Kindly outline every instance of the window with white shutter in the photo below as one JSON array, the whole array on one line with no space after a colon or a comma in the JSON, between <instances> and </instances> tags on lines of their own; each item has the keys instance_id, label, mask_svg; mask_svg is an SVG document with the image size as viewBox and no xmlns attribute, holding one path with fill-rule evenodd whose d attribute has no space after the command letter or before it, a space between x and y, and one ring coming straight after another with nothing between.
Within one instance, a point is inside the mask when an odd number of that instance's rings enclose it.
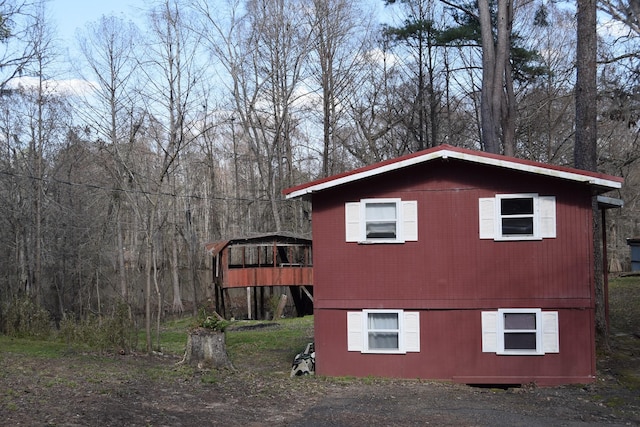
<instances>
[{"instance_id":1,"label":"window with white shutter","mask_svg":"<svg viewBox=\"0 0 640 427\"><path fill-rule=\"evenodd\" d=\"M479 239L491 239L500 241L529 240L540 240L544 238L556 238L556 201L554 196L540 196L534 193L526 193L524 194L500 194L495 197L479 199Z\"/></svg>"},{"instance_id":2,"label":"window with white shutter","mask_svg":"<svg viewBox=\"0 0 640 427\"><path fill-rule=\"evenodd\" d=\"M403 243L407 241L418 241L418 224L417 201L404 201L397 199L380 198L382 199L364 199L359 202L349 202L345 204L345 242L372 243Z\"/></svg>"},{"instance_id":3,"label":"window with white shutter","mask_svg":"<svg viewBox=\"0 0 640 427\"><path fill-rule=\"evenodd\" d=\"M558 312L552 311L543 311L539 309L499 309L495 311L482 312L481 318L482 326L482 351L506 355L543 355L549 353L559 353L559 347Z\"/></svg>"},{"instance_id":4,"label":"window with white shutter","mask_svg":"<svg viewBox=\"0 0 640 427\"><path fill-rule=\"evenodd\" d=\"M413 311L379 309L347 312L347 351L358 351L364 353L397 354L420 351L420 313Z\"/></svg>"}]
</instances>

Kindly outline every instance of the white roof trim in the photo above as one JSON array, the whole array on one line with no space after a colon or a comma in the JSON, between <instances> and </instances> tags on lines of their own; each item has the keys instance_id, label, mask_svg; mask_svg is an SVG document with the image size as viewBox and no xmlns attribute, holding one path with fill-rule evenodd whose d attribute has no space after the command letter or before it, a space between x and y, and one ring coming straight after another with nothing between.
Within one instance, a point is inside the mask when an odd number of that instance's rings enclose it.
<instances>
[{"instance_id":1,"label":"white roof trim","mask_svg":"<svg viewBox=\"0 0 640 427\"><path fill-rule=\"evenodd\" d=\"M556 177L568 180L586 183L597 186L608 188L612 190L621 188L622 183L610 180L582 174L548 168L541 166L532 165L514 162L507 160L464 153L445 149L427 153L423 155L414 157L365 170L361 172L346 175L339 178L329 180L294 191L286 195L287 199L299 197L312 193L381 174L438 158L452 158L476 163L489 165L548 176Z\"/></svg>"}]
</instances>

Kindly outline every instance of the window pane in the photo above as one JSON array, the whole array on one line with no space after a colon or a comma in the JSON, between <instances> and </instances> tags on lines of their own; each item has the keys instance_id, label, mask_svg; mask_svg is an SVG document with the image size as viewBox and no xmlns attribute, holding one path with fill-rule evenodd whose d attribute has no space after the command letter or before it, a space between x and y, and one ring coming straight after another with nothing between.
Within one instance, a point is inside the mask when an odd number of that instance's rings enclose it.
<instances>
[{"instance_id":1,"label":"window pane","mask_svg":"<svg viewBox=\"0 0 640 427\"><path fill-rule=\"evenodd\" d=\"M399 326L398 317L398 313L368 313L368 329L373 329L378 330L382 329L391 330L398 330Z\"/></svg>"},{"instance_id":2,"label":"window pane","mask_svg":"<svg viewBox=\"0 0 640 427\"><path fill-rule=\"evenodd\" d=\"M378 349L393 350L397 350L399 347L398 333L386 332L370 332L368 336L368 346L370 350Z\"/></svg>"},{"instance_id":3,"label":"window pane","mask_svg":"<svg viewBox=\"0 0 640 427\"><path fill-rule=\"evenodd\" d=\"M504 313L504 330L536 330L536 313Z\"/></svg>"},{"instance_id":4,"label":"window pane","mask_svg":"<svg viewBox=\"0 0 640 427\"><path fill-rule=\"evenodd\" d=\"M396 222L370 222L366 224L366 238L396 238Z\"/></svg>"},{"instance_id":5,"label":"window pane","mask_svg":"<svg viewBox=\"0 0 640 427\"><path fill-rule=\"evenodd\" d=\"M244 250L245 252L245 265L248 266L256 266L258 263L259 254L260 250L260 247L252 246L245 246Z\"/></svg>"},{"instance_id":6,"label":"window pane","mask_svg":"<svg viewBox=\"0 0 640 427\"><path fill-rule=\"evenodd\" d=\"M505 350L536 350L536 332L532 333L504 333L504 346Z\"/></svg>"},{"instance_id":7,"label":"window pane","mask_svg":"<svg viewBox=\"0 0 640 427\"><path fill-rule=\"evenodd\" d=\"M395 220L396 218L396 202L389 202L387 203L366 203L366 221Z\"/></svg>"},{"instance_id":8,"label":"window pane","mask_svg":"<svg viewBox=\"0 0 640 427\"><path fill-rule=\"evenodd\" d=\"M240 246L229 246L229 266L233 268L242 267L244 262L244 256L243 254L244 248Z\"/></svg>"},{"instance_id":9,"label":"window pane","mask_svg":"<svg viewBox=\"0 0 640 427\"><path fill-rule=\"evenodd\" d=\"M528 217L526 218L502 218L502 235L533 235L533 217Z\"/></svg>"},{"instance_id":10,"label":"window pane","mask_svg":"<svg viewBox=\"0 0 640 427\"><path fill-rule=\"evenodd\" d=\"M505 198L501 199L501 215L520 215L533 214L533 198L529 197L525 198Z\"/></svg>"}]
</instances>

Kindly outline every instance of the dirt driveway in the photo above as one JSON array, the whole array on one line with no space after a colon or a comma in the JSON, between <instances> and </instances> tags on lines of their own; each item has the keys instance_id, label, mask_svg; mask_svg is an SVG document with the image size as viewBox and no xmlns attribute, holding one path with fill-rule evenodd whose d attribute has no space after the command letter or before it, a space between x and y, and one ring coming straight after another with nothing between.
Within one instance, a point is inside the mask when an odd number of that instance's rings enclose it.
<instances>
[{"instance_id":1,"label":"dirt driveway","mask_svg":"<svg viewBox=\"0 0 640 427\"><path fill-rule=\"evenodd\" d=\"M447 426L541 426L640 425L640 397L637 388L621 383L617 369L638 373L638 354L630 354L622 368L619 360L602 362L600 379L593 385L546 388L526 387L503 390L433 382L368 379L333 379L314 377L289 378L288 372L262 372L241 367L234 371L197 371L188 367L176 367L177 358L160 356L69 354L56 360L0 353L0 425L23 426L298 426L428 425Z\"/></svg>"}]
</instances>

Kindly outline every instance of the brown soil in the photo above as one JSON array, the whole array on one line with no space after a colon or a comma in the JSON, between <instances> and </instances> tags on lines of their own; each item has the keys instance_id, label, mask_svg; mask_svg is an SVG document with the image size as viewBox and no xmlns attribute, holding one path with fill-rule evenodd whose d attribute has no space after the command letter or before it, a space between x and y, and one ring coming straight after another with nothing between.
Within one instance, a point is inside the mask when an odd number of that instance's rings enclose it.
<instances>
[{"instance_id":1,"label":"brown soil","mask_svg":"<svg viewBox=\"0 0 640 427\"><path fill-rule=\"evenodd\" d=\"M309 376L289 378L289 372L268 372L245 361L234 370L199 371L185 366L177 366L178 357L130 355L103 356L72 353L55 360L0 352L0 425L117 426L361 426L365 425L510 426L545 426L640 425L640 359L638 338L628 336L617 339L613 354L601 359L598 382L589 385L539 388L533 386L507 389L481 388L439 382L371 379L336 379Z\"/></svg>"}]
</instances>

